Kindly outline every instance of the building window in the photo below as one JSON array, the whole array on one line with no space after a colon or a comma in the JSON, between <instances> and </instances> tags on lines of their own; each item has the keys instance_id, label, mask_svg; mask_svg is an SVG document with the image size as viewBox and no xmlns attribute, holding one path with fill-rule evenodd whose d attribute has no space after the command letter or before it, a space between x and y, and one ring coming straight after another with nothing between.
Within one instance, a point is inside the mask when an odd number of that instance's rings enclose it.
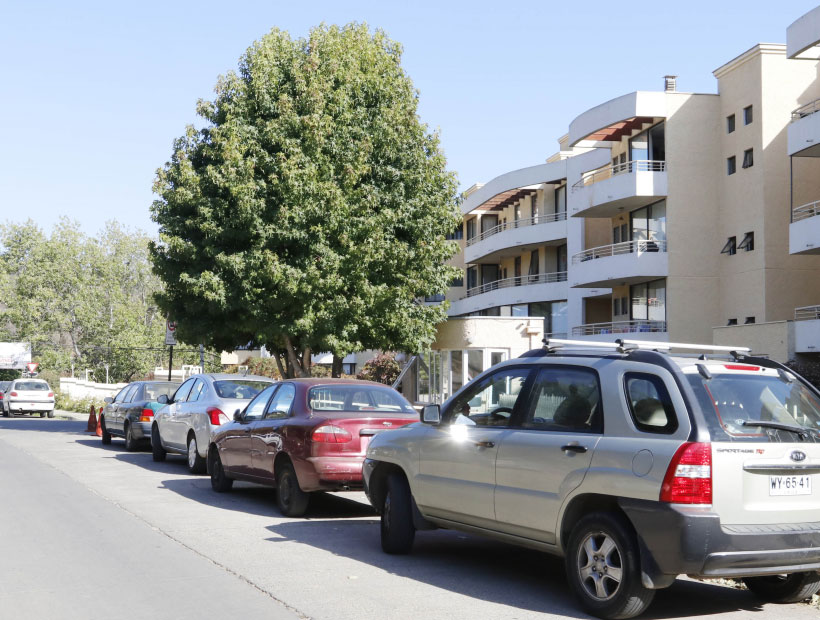
<instances>
[{"instance_id":1,"label":"building window","mask_svg":"<svg viewBox=\"0 0 820 620\"><path fill-rule=\"evenodd\" d=\"M461 240L463 237L463 225L459 224L457 228L451 233L445 236L447 240Z\"/></svg>"},{"instance_id":2,"label":"building window","mask_svg":"<svg viewBox=\"0 0 820 620\"><path fill-rule=\"evenodd\" d=\"M737 318L729 318L727 322L727 326L734 326L738 324L738 322Z\"/></svg>"},{"instance_id":3,"label":"building window","mask_svg":"<svg viewBox=\"0 0 820 620\"><path fill-rule=\"evenodd\" d=\"M727 159L727 175L733 175L736 171L736 156L732 156Z\"/></svg>"},{"instance_id":4,"label":"building window","mask_svg":"<svg viewBox=\"0 0 820 620\"><path fill-rule=\"evenodd\" d=\"M744 324L755 324L755 318L754 316L750 316L745 318Z\"/></svg>"},{"instance_id":5,"label":"building window","mask_svg":"<svg viewBox=\"0 0 820 620\"><path fill-rule=\"evenodd\" d=\"M744 125L750 125L753 121L753 107L751 105L743 109Z\"/></svg>"},{"instance_id":6,"label":"building window","mask_svg":"<svg viewBox=\"0 0 820 620\"><path fill-rule=\"evenodd\" d=\"M753 149L748 149L744 151L742 167L745 169L753 166L754 162L753 161Z\"/></svg>"},{"instance_id":7,"label":"building window","mask_svg":"<svg viewBox=\"0 0 820 620\"><path fill-rule=\"evenodd\" d=\"M476 218L472 218L466 222L466 227L467 239L473 239L476 235Z\"/></svg>"},{"instance_id":8,"label":"building window","mask_svg":"<svg viewBox=\"0 0 820 620\"><path fill-rule=\"evenodd\" d=\"M733 236L728 238L726 243L721 251L721 254L735 255L737 251L736 237Z\"/></svg>"},{"instance_id":9,"label":"building window","mask_svg":"<svg viewBox=\"0 0 820 620\"><path fill-rule=\"evenodd\" d=\"M567 207L567 185L562 185L554 190L554 213L558 214L562 213L566 213Z\"/></svg>"},{"instance_id":10,"label":"building window","mask_svg":"<svg viewBox=\"0 0 820 620\"><path fill-rule=\"evenodd\" d=\"M746 251L754 251L754 232L747 232L741 242L738 246L738 249L742 249Z\"/></svg>"},{"instance_id":11,"label":"building window","mask_svg":"<svg viewBox=\"0 0 820 620\"><path fill-rule=\"evenodd\" d=\"M735 116L736 115L732 114L726 117L727 134L728 133L733 133L735 130Z\"/></svg>"},{"instance_id":12,"label":"building window","mask_svg":"<svg viewBox=\"0 0 820 620\"><path fill-rule=\"evenodd\" d=\"M451 287L462 287L464 284L464 279L463 274L459 274L461 275L454 277L450 284Z\"/></svg>"},{"instance_id":13,"label":"building window","mask_svg":"<svg viewBox=\"0 0 820 620\"><path fill-rule=\"evenodd\" d=\"M540 250L536 249L531 252L530 262L528 271L528 275L535 276L539 274L539 251Z\"/></svg>"}]
</instances>

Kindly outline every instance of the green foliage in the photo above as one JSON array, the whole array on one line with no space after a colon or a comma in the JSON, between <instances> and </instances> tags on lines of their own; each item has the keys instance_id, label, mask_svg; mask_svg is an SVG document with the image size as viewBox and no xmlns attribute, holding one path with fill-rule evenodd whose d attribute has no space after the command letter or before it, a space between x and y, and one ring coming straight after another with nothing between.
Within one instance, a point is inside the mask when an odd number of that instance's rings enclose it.
<instances>
[{"instance_id":1,"label":"green foliage","mask_svg":"<svg viewBox=\"0 0 820 620\"><path fill-rule=\"evenodd\" d=\"M397 379L401 371L401 367L394 354L390 353L383 353L368 361L356 377L358 379L374 381L390 385Z\"/></svg>"},{"instance_id":2,"label":"green foliage","mask_svg":"<svg viewBox=\"0 0 820 620\"><path fill-rule=\"evenodd\" d=\"M310 351L330 351L339 356L369 348L418 351L433 341L436 324L446 318L446 307L420 304L418 299L445 292L456 270L444 264L458 249L444 238L460 221L455 174L448 171L438 138L417 118L418 95L401 66L401 47L380 31L371 34L366 25L313 28L308 39L294 39L277 28L253 44L240 60L239 70L218 79L215 101L200 101L197 112L207 123L201 130L190 127L175 143L172 158L157 174L153 218L159 225L161 242L150 246L155 270L166 286L155 298L162 310L178 320L180 337L225 351L248 343L263 344L277 356L287 376L309 374Z\"/></svg>"},{"instance_id":3,"label":"green foliage","mask_svg":"<svg viewBox=\"0 0 820 620\"><path fill-rule=\"evenodd\" d=\"M105 404L102 400L89 398L74 399L67 395L59 392L55 392L55 408L59 410L80 413L90 413L90 408L93 404L95 408L95 412L99 412L100 408Z\"/></svg>"},{"instance_id":4,"label":"green foliage","mask_svg":"<svg viewBox=\"0 0 820 620\"><path fill-rule=\"evenodd\" d=\"M19 370L5 369L0 369L0 381L10 381L21 377L21 373Z\"/></svg>"}]
</instances>

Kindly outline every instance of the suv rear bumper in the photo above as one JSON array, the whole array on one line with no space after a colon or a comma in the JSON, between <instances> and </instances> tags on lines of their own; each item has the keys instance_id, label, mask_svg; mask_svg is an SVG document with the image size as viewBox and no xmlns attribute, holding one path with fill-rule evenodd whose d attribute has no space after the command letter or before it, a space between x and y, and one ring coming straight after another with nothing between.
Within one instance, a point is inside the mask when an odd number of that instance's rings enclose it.
<instances>
[{"instance_id":1,"label":"suv rear bumper","mask_svg":"<svg viewBox=\"0 0 820 620\"><path fill-rule=\"evenodd\" d=\"M640 544L643 571L651 582L663 585L671 575L686 574L701 577L743 577L820 570L820 522L810 523L732 526L722 526L719 517L710 508L623 499L619 503L636 529Z\"/></svg>"}]
</instances>

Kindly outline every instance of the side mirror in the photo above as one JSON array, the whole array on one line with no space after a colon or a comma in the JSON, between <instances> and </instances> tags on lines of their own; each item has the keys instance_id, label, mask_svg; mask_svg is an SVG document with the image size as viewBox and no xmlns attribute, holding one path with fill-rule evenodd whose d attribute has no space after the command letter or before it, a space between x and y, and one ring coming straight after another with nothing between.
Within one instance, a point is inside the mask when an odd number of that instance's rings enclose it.
<instances>
[{"instance_id":1,"label":"side mirror","mask_svg":"<svg viewBox=\"0 0 820 620\"><path fill-rule=\"evenodd\" d=\"M111 404L113 401L114 400L113 397L109 396L104 398L104 402L107 404Z\"/></svg>"},{"instance_id":2,"label":"side mirror","mask_svg":"<svg viewBox=\"0 0 820 620\"><path fill-rule=\"evenodd\" d=\"M441 416L440 405L435 404L423 406L421 417L421 422L428 424L439 424L441 421Z\"/></svg>"},{"instance_id":3,"label":"side mirror","mask_svg":"<svg viewBox=\"0 0 820 620\"><path fill-rule=\"evenodd\" d=\"M166 394L162 394L157 398L157 402L161 404L168 404L169 402L169 398Z\"/></svg>"},{"instance_id":4,"label":"side mirror","mask_svg":"<svg viewBox=\"0 0 820 620\"><path fill-rule=\"evenodd\" d=\"M236 409L233 415L233 420L236 422L240 422L242 418L242 413L240 409Z\"/></svg>"}]
</instances>

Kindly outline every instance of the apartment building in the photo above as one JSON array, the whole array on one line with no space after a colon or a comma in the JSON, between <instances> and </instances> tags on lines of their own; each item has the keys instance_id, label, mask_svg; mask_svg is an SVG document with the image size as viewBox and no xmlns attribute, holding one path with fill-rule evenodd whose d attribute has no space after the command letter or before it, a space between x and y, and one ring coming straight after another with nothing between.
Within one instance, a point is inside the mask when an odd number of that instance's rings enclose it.
<instances>
[{"instance_id":1,"label":"apartment building","mask_svg":"<svg viewBox=\"0 0 820 620\"><path fill-rule=\"evenodd\" d=\"M820 41L820 8L806 16L812 27L790 28L788 45L758 44L716 69L717 93L689 93L678 90L676 76L664 76L664 90L632 92L579 113L559 142L559 151L543 164L508 172L467 192L463 204L463 280L449 292L450 316L544 317L545 333L599 341L624 337L683 342L737 341L750 343L755 350L781 358L789 356L787 335L779 342L760 325L793 322L796 310L820 303L820 217L820 176L820 114L819 54L807 58Z\"/></svg>"}]
</instances>

